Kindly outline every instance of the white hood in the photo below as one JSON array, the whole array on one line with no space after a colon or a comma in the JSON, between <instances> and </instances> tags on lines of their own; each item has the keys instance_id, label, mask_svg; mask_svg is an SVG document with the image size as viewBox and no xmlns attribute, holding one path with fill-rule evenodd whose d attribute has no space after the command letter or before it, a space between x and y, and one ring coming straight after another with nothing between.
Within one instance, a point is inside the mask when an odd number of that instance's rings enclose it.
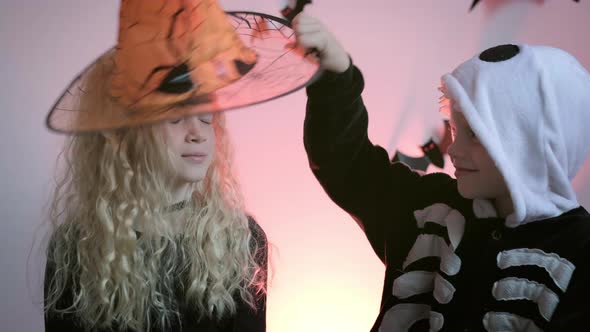
<instances>
[{"instance_id":1,"label":"white hood","mask_svg":"<svg viewBox=\"0 0 590 332\"><path fill-rule=\"evenodd\" d=\"M446 94L457 103L473 130L496 164L506 181L514 204L514 212L506 220L506 226L513 227L536 220L553 217L579 206L571 182L590 151L590 74L574 57L559 49L543 46L515 45L504 45L486 51L462 64L451 73L441 77Z\"/></svg>"}]
</instances>

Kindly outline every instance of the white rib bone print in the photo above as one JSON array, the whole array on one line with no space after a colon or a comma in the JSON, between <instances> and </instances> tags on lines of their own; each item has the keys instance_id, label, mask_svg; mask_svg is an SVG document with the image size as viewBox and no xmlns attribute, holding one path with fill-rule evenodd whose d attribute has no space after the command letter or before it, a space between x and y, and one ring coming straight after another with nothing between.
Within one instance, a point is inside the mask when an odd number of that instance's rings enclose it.
<instances>
[{"instance_id":1,"label":"white rib bone print","mask_svg":"<svg viewBox=\"0 0 590 332\"><path fill-rule=\"evenodd\" d=\"M483 322L484 328L489 332L502 332L511 331L534 332L543 332L538 326L536 326L532 320L514 314L503 312L489 312L484 315Z\"/></svg>"},{"instance_id":2,"label":"white rib bone print","mask_svg":"<svg viewBox=\"0 0 590 332\"><path fill-rule=\"evenodd\" d=\"M563 291L567 289L575 267L570 261L554 253L548 253L539 249L519 248L500 252L497 256L497 266L501 269L520 266L535 266L543 268L559 288ZM498 300L507 301L520 299L529 300L536 304L541 315L546 321L550 320L559 302L559 296L545 285L524 278L505 278L495 282L491 293ZM509 312L489 312L484 316L483 323L487 331L502 331L508 329L533 332L542 331L530 320Z\"/></svg>"},{"instance_id":3,"label":"white rib bone print","mask_svg":"<svg viewBox=\"0 0 590 332\"><path fill-rule=\"evenodd\" d=\"M526 279L510 277L502 279L494 283L492 290L492 293L495 299L507 301L508 300L519 300L521 299L530 300L537 304L540 313L545 320L549 321L559 301L558 295L542 284Z\"/></svg>"},{"instance_id":4,"label":"white rib bone print","mask_svg":"<svg viewBox=\"0 0 590 332\"><path fill-rule=\"evenodd\" d=\"M500 252L497 257L497 264L500 269L504 269L515 266L523 266L532 265L544 268L556 284L562 291L566 291L568 285L574 270L575 270L575 266L566 259L554 253L547 253L539 249L519 248Z\"/></svg>"}]
</instances>

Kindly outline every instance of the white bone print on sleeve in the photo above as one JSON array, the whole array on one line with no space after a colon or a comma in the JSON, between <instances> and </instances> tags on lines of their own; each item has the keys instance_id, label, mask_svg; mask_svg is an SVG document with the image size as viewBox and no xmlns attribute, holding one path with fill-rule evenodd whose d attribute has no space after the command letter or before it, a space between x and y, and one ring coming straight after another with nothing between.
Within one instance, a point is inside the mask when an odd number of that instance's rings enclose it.
<instances>
[{"instance_id":1,"label":"white bone print on sleeve","mask_svg":"<svg viewBox=\"0 0 590 332\"><path fill-rule=\"evenodd\" d=\"M454 275L459 272L461 265L461 260L454 252L460 243L464 230L465 218L457 211L445 204L438 203L421 210L414 211L414 215L419 229L424 229L427 223L435 223L446 231L449 243L442 236L435 234L420 234L408 254L403 264L404 273L393 281L393 295L399 299L406 299L412 296L431 292L435 300L441 304L445 304L451 301L455 290L454 286L438 272L442 271L447 275ZM379 329L380 332L407 331L419 320L428 319L431 331L439 331L443 326L444 318L441 314L431 310L431 305L420 303L398 303L388 310L384 316ZM431 271L405 271L413 263L427 257L440 257L440 265L437 270Z\"/></svg>"}]
</instances>

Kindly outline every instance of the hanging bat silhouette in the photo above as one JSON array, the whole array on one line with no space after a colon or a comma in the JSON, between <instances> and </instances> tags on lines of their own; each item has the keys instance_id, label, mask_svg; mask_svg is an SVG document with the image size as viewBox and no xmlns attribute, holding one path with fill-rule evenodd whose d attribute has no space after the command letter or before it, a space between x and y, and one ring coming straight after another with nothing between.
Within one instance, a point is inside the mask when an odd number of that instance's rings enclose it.
<instances>
[{"instance_id":1,"label":"hanging bat silhouette","mask_svg":"<svg viewBox=\"0 0 590 332\"><path fill-rule=\"evenodd\" d=\"M408 156L397 150L391 160L393 162L403 162L413 169L422 171L426 171L428 167L432 164L439 168L444 168L444 155L447 154L447 149L451 142L450 128L449 121L445 119L444 124L444 132L438 144L432 138L427 142L420 146L420 148L424 154L422 157L414 157Z\"/></svg>"},{"instance_id":2,"label":"hanging bat silhouette","mask_svg":"<svg viewBox=\"0 0 590 332\"><path fill-rule=\"evenodd\" d=\"M481 1L479 0L473 0L473 2L472 3L469 11L472 11L476 5ZM579 0L572 0L575 2L579 2Z\"/></svg>"},{"instance_id":3,"label":"hanging bat silhouette","mask_svg":"<svg viewBox=\"0 0 590 332\"><path fill-rule=\"evenodd\" d=\"M311 4L312 0L289 0L287 5L281 10L281 13L290 23L294 18L298 14L303 11L304 7L308 4Z\"/></svg>"}]
</instances>

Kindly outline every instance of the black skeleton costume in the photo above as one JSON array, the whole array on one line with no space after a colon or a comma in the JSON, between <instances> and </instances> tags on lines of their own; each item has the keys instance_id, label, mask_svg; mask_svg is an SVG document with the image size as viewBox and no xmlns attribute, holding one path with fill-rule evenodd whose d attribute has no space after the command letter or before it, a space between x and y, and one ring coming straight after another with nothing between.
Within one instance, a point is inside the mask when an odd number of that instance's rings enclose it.
<instances>
[{"instance_id":1,"label":"black skeleton costume","mask_svg":"<svg viewBox=\"0 0 590 332\"><path fill-rule=\"evenodd\" d=\"M390 332L413 331L573 331L585 330L590 307L590 215L577 201L570 182L590 151L590 74L570 55L556 48L524 45L503 45L488 50L474 57L443 77L444 93L460 105L465 117L506 180L515 211L505 219L497 217L493 203L484 199L468 200L459 195L456 180L443 173L421 174L398 162L390 162L387 151L368 140L368 115L361 97L364 86L362 73L352 64L344 74L329 73L307 89L308 101L305 123L304 141L312 171L332 200L351 215L363 230L374 250L386 267L380 312L371 331Z\"/></svg>"}]
</instances>

